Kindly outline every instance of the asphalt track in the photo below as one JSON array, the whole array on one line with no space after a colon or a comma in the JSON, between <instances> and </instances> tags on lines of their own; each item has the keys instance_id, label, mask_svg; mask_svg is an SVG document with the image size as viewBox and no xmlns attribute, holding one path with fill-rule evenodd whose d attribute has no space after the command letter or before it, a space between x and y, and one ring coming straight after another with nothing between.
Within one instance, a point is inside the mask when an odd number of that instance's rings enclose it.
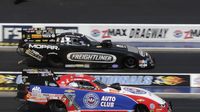
<instances>
[{"instance_id":1,"label":"asphalt track","mask_svg":"<svg viewBox=\"0 0 200 112\"><path fill-rule=\"evenodd\" d=\"M173 110L174 108L173 112L198 112L200 111L199 107L200 103L200 99L185 99L183 98L181 99L167 98L164 100L168 101L172 101L173 103ZM0 97L0 112L17 112L17 108L20 104L19 101L18 101L13 97ZM35 111L31 110L26 112L47 112L43 109L45 108L39 108L38 106L33 110Z\"/></svg>"},{"instance_id":2,"label":"asphalt track","mask_svg":"<svg viewBox=\"0 0 200 112\"><path fill-rule=\"evenodd\" d=\"M199 70L200 64L200 51L191 52L187 51L168 51L163 52L153 51L149 51L150 54L155 58L156 62L156 67L153 69L146 70L142 69L143 70L133 69L109 69L92 69L94 70L88 69L65 69L67 68L59 69L52 69L55 71L59 71L64 72L64 71L68 72L73 71L73 72L77 71L78 72L82 71L87 72L125 72L130 73L134 72L143 73L200 73L200 68ZM30 68L25 65L25 64L20 65L19 66L17 62L23 58L22 56L18 55L15 51L15 49L11 49L13 50L0 50L0 71L20 71L24 68Z\"/></svg>"}]
</instances>

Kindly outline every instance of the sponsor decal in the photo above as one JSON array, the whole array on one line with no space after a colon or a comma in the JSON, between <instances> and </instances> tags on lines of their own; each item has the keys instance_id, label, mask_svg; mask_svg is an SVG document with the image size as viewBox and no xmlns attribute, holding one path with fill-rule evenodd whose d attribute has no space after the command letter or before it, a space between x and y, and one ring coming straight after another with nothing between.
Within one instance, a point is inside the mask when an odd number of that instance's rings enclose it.
<instances>
[{"instance_id":1,"label":"sponsor decal","mask_svg":"<svg viewBox=\"0 0 200 112\"><path fill-rule=\"evenodd\" d=\"M65 67L68 68L90 68L90 65L88 64L65 64Z\"/></svg>"},{"instance_id":2,"label":"sponsor decal","mask_svg":"<svg viewBox=\"0 0 200 112\"><path fill-rule=\"evenodd\" d=\"M95 78L107 84L120 83L122 85L131 85L148 86L190 86L190 75L133 75L115 75L104 74L100 75L95 75Z\"/></svg>"},{"instance_id":3,"label":"sponsor decal","mask_svg":"<svg viewBox=\"0 0 200 112\"><path fill-rule=\"evenodd\" d=\"M120 66L118 64L114 64L113 63L112 68L118 68Z\"/></svg>"},{"instance_id":4,"label":"sponsor decal","mask_svg":"<svg viewBox=\"0 0 200 112\"><path fill-rule=\"evenodd\" d=\"M132 28L129 35L129 38L166 38L166 33L167 35L168 29L166 28Z\"/></svg>"},{"instance_id":5,"label":"sponsor decal","mask_svg":"<svg viewBox=\"0 0 200 112\"><path fill-rule=\"evenodd\" d=\"M150 105L150 109L155 109L155 104L151 103Z\"/></svg>"},{"instance_id":6,"label":"sponsor decal","mask_svg":"<svg viewBox=\"0 0 200 112\"><path fill-rule=\"evenodd\" d=\"M55 45L51 45L39 44L28 44L28 48L41 49L55 50L60 50L60 48L59 47Z\"/></svg>"},{"instance_id":7,"label":"sponsor decal","mask_svg":"<svg viewBox=\"0 0 200 112\"><path fill-rule=\"evenodd\" d=\"M26 54L34 58L39 61L42 61L43 56L39 54L40 53L34 50L29 49L25 51Z\"/></svg>"},{"instance_id":8,"label":"sponsor decal","mask_svg":"<svg viewBox=\"0 0 200 112\"><path fill-rule=\"evenodd\" d=\"M114 107L115 101L116 101L116 97L114 96L102 96L100 106L103 107L112 107L110 108Z\"/></svg>"},{"instance_id":9,"label":"sponsor decal","mask_svg":"<svg viewBox=\"0 0 200 112\"><path fill-rule=\"evenodd\" d=\"M74 93L76 91L74 90L69 89L64 91L67 93Z\"/></svg>"},{"instance_id":10,"label":"sponsor decal","mask_svg":"<svg viewBox=\"0 0 200 112\"><path fill-rule=\"evenodd\" d=\"M29 101L38 102L47 102L47 97L48 95L47 94L43 94L42 91L42 89L38 86L33 86L32 90L31 88L31 93L29 93L30 95L27 100ZM58 99L58 97L53 97L56 99Z\"/></svg>"},{"instance_id":11,"label":"sponsor decal","mask_svg":"<svg viewBox=\"0 0 200 112\"><path fill-rule=\"evenodd\" d=\"M83 62L87 62L102 63L112 63L116 62L116 58L117 60L116 56L115 56L111 54L102 53L90 52L72 52L67 54L67 59L71 61Z\"/></svg>"},{"instance_id":12,"label":"sponsor decal","mask_svg":"<svg viewBox=\"0 0 200 112\"><path fill-rule=\"evenodd\" d=\"M65 27L59 26L61 27L49 26L44 27L47 29L54 29L56 34L59 34L69 32L73 32L78 33L78 27Z\"/></svg>"},{"instance_id":13,"label":"sponsor decal","mask_svg":"<svg viewBox=\"0 0 200 112\"><path fill-rule=\"evenodd\" d=\"M37 97L41 97L42 90L41 89L39 86L34 86L36 87L33 87L31 91L32 91L31 94L34 98L34 96Z\"/></svg>"},{"instance_id":14,"label":"sponsor decal","mask_svg":"<svg viewBox=\"0 0 200 112\"><path fill-rule=\"evenodd\" d=\"M72 90L68 89L70 90L65 90L65 93L64 94L68 100L69 101L68 106L77 105L78 108L78 106L75 102L75 96L76 98L75 90Z\"/></svg>"},{"instance_id":15,"label":"sponsor decal","mask_svg":"<svg viewBox=\"0 0 200 112\"><path fill-rule=\"evenodd\" d=\"M137 99L136 101L140 102L144 102L146 100L144 99Z\"/></svg>"},{"instance_id":16,"label":"sponsor decal","mask_svg":"<svg viewBox=\"0 0 200 112\"><path fill-rule=\"evenodd\" d=\"M92 108L90 109L95 108L99 105L100 102L100 99L98 95L95 93L90 92L86 94L83 98L83 102L86 108Z\"/></svg>"}]
</instances>

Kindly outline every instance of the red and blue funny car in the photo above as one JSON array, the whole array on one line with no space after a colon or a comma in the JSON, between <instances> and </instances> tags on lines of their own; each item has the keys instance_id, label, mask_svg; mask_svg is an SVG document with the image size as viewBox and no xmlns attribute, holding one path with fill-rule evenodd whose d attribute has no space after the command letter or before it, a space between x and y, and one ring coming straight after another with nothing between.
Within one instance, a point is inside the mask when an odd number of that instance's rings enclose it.
<instances>
[{"instance_id":1,"label":"red and blue funny car","mask_svg":"<svg viewBox=\"0 0 200 112\"><path fill-rule=\"evenodd\" d=\"M154 94L146 90L140 88L134 87L121 86L117 83L111 85L107 85L96 79L92 76L80 74L76 74L56 75L49 70L45 69L27 69L22 71L22 75L17 76L18 91L18 95L17 93L18 98L22 99L27 102L35 103L47 106L50 112L172 112L170 104Z\"/></svg>"}]
</instances>

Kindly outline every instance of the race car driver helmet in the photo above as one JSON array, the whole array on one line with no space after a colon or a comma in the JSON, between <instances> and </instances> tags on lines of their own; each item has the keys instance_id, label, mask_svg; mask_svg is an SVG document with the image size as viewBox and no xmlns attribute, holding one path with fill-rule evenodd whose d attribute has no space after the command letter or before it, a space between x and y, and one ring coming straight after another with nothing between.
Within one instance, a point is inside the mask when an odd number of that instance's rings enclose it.
<instances>
[{"instance_id":1,"label":"race car driver helmet","mask_svg":"<svg viewBox=\"0 0 200 112\"><path fill-rule=\"evenodd\" d=\"M78 88L79 87L77 83L76 82L73 82L69 83L69 86L74 88Z\"/></svg>"}]
</instances>

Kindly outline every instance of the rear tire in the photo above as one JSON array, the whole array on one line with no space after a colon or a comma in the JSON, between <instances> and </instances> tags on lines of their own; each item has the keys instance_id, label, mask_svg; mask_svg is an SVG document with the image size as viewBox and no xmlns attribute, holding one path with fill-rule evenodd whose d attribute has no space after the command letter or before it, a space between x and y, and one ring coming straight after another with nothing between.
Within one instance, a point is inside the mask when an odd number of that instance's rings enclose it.
<instances>
[{"instance_id":1,"label":"rear tire","mask_svg":"<svg viewBox=\"0 0 200 112\"><path fill-rule=\"evenodd\" d=\"M63 103L59 101L52 101L48 103L49 111L52 112L67 112L67 110L64 104L65 103Z\"/></svg>"},{"instance_id":2,"label":"rear tire","mask_svg":"<svg viewBox=\"0 0 200 112\"><path fill-rule=\"evenodd\" d=\"M144 105L142 104L140 104L135 107L135 112L150 112L148 108Z\"/></svg>"},{"instance_id":3,"label":"rear tire","mask_svg":"<svg viewBox=\"0 0 200 112\"><path fill-rule=\"evenodd\" d=\"M124 61L124 65L126 68L130 68L130 69L138 67L137 66L137 60L135 58L131 57L127 57Z\"/></svg>"}]
</instances>

